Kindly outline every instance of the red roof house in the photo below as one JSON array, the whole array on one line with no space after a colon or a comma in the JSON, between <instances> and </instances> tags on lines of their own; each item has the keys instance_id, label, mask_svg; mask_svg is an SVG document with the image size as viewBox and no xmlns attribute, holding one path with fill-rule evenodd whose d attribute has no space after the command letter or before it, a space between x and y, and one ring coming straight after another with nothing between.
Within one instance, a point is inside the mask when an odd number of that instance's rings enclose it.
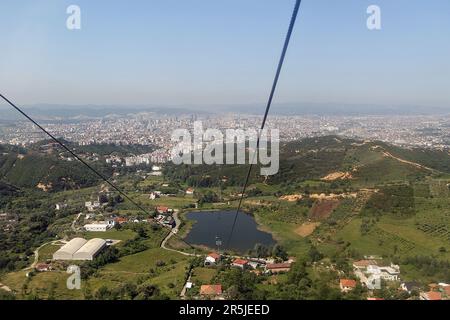
<instances>
[{"instance_id":1,"label":"red roof house","mask_svg":"<svg viewBox=\"0 0 450 320\"><path fill-rule=\"evenodd\" d=\"M266 267L266 272L270 271L272 273L276 273L287 272L289 271L291 267L291 263L276 263L274 264L267 264Z\"/></svg>"},{"instance_id":2,"label":"red roof house","mask_svg":"<svg viewBox=\"0 0 450 320\"><path fill-rule=\"evenodd\" d=\"M353 290L356 286L357 282L355 280L349 279L340 279L340 286L341 292L347 292Z\"/></svg>"},{"instance_id":3,"label":"red roof house","mask_svg":"<svg viewBox=\"0 0 450 320\"><path fill-rule=\"evenodd\" d=\"M222 294L222 287L219 283L218 285L201 285L200 290L200 295L209 296L217 296Z\"/></svg>"},{"instance_id":4,"label":"red roof house","mask_svg":"<svg viewBox=\"0 0 450 320\"><path fill-rule=\"evenodd\" d=\"M232 266L239 267L243 269L248 263L248 261L243 259L238 258L236 259L232 262Z\"/></svg>"}]
</instances>

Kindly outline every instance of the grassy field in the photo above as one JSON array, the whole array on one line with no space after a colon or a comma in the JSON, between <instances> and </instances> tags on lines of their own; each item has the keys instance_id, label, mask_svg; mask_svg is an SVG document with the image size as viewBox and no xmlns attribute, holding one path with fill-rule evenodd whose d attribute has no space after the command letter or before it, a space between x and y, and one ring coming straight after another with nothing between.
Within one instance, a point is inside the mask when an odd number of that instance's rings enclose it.
<instances>
[{"instance_id":1,"label":"grassy field","mask_svg":"<svg viewBox=\"0 0 450 320\"><path fill-rule=\"evenodd\" d=\"M63 271L55 271L38 273L31 277L26 277L26 271L19 271L17 272L11 273L2 278L2 283L6 284L17 294L19 298L24 296L24 295L33 293L38 295L41 299L47 299L52 295L54 299L62 300L69 299L83 299L83 294L82 290L71 290L67 289L66 281L69 275ZM52 290L53 294L51 294Z\"/></svg>"},{"instance_id":2,"label":"grassy field","mask_svg":"<svg viewBox=\"0 0 450 320\"><path fill-rule=\"evenodd\" d=\"M52 244L47 244L40 249L39 252L38 262L46 262L47 260L51 260L54 252L55 252L61 247L60 245Z\"/></svg>"},{"instance_id":3,"label":"grassy field","mask_svg":"<svg viewBox=\"0 0 450 320\"><path fill-rule=\"evenodd\" d=\"M364 235L361 234L361 227L362 219L358 218L354 219L343 228L337 232L334 239L351 243L350 247L354 249L358 252L365 255L372 254L385 256L396 255L404 256L409 255L421 255L438 254L443 258L450 258L449 253L439 253L439 248L443 247L449 247L448 243L435 239L429 237L421 231L416 229L414 223L414 219L395 219L387 217L383 217L379 223L368 233Z\"/></svg>"},{"instance_id":4,"label":"grassy field","mask_svg":"<svg viewBox=\"0 0 450 320\"><path fill-rule=\"evenodd\" d=\"M193 283L197 286L201 285L202 284L210 284L211 281L216 274L217 270L213 268L198 267L200 268L194 268L191 279Z\"/></svg>"},{"instance_id":5,"label":"grassy field","mask_svg":"<svg viewBox=\"0 0 450 320\"><path fill-rule=\"evenodd\" d=\"M188 265L189 257L159 248L153 248L131 255L123 257L117 262L107 265L99 270L98 276L90 281L90 285L94 289L102 285L107 285L114 286L114 282L119 281L136 281L140 278L146 279L145 282L159 286L162 291L172 297L178 296L184 284L186 269Z\"/></svg>"},{"instance_id":6,"label":"grassy field","mask_svg":"<svg viewBox=\"0 0 450 320\"><path fill-rule=\"evenodd\" d=\"M103 232L84 232L80 235L86 239L100 238L103 239L121 240L123 241L127 240L132 239L136 236L136 233L131 230L118 230L113 229Z\"/></svg>"},{"instance_id":7,"label":"grassy field","mask_svg":"<svg viewBox=\"0 0 450 320\"><path fill-rule=\"evenodd\" d=\"M38 294L40 298L48 298L52 290L54 298L59 299L84 299L83 291L87 286L94 292L103 286L110 288L114 288L126 282L139 283L146 283L158 285L161 291L171 297L176 298L179 294L184 284L189 257L159 248L152 248L139 253L123 257L117 262L105 266L99 269L94 277L90 277L87 281L82 280L81 286L81 290L71 290L67 289L66 282L69 275L63 271L54 271L38 273L32 276L27 278L25 271L21 271L7 274L1 278L1 282L7 285L19 295L34 293ZM44 247L47 253L50 249Z\"/></svg>"},{"instance_id":8,"label":"grassy field","mask_svg":"<svg viewBox=\"0 0 450 320\"><path fill-rule=\"evenodd\" d=\"M271 233L276 241L284 247L288 252L291 255L300 257L305 255L309 248L308 242L306 238L303 238L294 231L301 225L286 222L278 221L270 217L258 214L255 214L256 221L260 224L260 228L264 231L267 231Z\"/></svg>"}]
</instances>

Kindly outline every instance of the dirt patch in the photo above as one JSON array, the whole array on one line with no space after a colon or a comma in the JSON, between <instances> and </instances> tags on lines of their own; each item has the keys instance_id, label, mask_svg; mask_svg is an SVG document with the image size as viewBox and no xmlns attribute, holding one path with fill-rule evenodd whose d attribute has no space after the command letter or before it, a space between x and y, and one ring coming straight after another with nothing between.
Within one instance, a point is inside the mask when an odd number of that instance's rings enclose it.
<instances>
[{"instance_id":1,"label":"dirt patch","mask_svg":"<svg viewBox=\"0 0 450 320\"><path fill-rule=\"evenodd\" d=\"M46 185L40 182L36 187L39 189L40 189L45 192L47 192L52 189L52 184L50 183Z\"/></svg>"},{"instance_id":2,"label":"dirt patch","mask_svg":"<svg viewBox=\"0 0 450 320\"><path fill-rule=\"evenodd\" d=\"M323 194L325 193L319 194L311 194L308 196L312 199L319 200L334 200L348 198L355 198L357 197L357 193L355 192L351 193L346 193L338 194L330 193L329 195Z\"/></svg>"},{"instance_id":3,"label":"dirt patch","mask_svg":"<svg viewBox=\"0 0 450 320\"><path fill-rule=\"evenodd\" d=\"M326 181L345 180L354 178L350 172L333 172L329 174L322 178L321 179L321 180Z\"/></svg>"},{"instance_id":4,"label":"dirt patch","mask_svg":"<svg viewBox=\"0 0 450 320\"><path fill-rule=\"evenodd\" d=\"M314 221L320 221L325 219L329 217L333 211L335 209L339 206L340 202L339 200L320 200L322 201L317 201L313 206L310 211L310 218Z\"/></svg>"},{"instance_id":5,"label":"dirt patch","mask_svg":"<svg viewBox=\"0 0 450 320\"><path fill-rule=\"evenodd\" d=\"M300 200L304 197L300 194L295 194L293 195L285 195L280 197L279 199L284 200L291 202L294 202L298 200Z\"/></svg>"},{"instance_id":6,"label":"dirt patch","mask_svg":"<svg viewBox=\"0 0 450 320\"><path fill-rule=\"evenodd\" d=\"M316 228L320 225L320 222L305 222L299 227L295 229L295 233L301 236L302 237L306 237L312 234Z\"/></svg>"}]
</instances>

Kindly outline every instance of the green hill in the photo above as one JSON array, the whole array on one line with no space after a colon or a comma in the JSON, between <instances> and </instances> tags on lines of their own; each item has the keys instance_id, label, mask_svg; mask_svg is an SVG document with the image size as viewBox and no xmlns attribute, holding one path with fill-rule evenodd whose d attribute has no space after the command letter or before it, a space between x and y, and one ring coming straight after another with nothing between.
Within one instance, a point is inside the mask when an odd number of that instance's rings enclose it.
<instances>
[{"instance_id":1,"label":"green hill","mask_svg":"<svg viewBox=\"0 0 450 320\"><path fill-rule=\"evenodd\" d=\"M12 152L5 155L0 155L0 176L3 181L13 184L19 187L26 187L31 188L35 187L40 183L51 186L50 190L54 191L84 187L93 185L98 182L98 177L83 165L81 163L73 161L74 162L63 161L52 155L45 155L34 153L28 153L24 155L20 155L16 153ZM108 169L98 168L108 175Z\"/></svg>"}]
</instances>

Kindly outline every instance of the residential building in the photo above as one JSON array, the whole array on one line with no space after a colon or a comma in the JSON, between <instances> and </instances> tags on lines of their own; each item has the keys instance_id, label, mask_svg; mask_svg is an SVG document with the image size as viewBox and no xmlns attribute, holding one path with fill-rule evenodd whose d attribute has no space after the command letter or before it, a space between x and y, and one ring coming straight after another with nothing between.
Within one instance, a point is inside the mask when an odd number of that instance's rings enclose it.
<instances>
[{"instance_id":1,"label":"residential building","mask_svg":"<svg viewBox=\"0 0 450 320\"><path fill-rule=\"evenodd\" d=\"M169 212L169 208L165 206L158 206L157 205L156 210L159 214L167 214Z\"/></svg>"},{"instance_id":2,"label":"residential building","mask_svg":"<svg viewBox=\"0 0 450 320\"><path fill-rule=\"evenodd\" d=\"M231 265L235 267L239 267L239 268L243 269L248 265L248 261L243 259L238 258L234 260L233 261Z\"/></svg>"},{"instance_id":3,"label":"residential building","mask_svg":"<svg viewBox=\"0 0 450 320\"><path fill-rule=\"evenodd\" d=\"M49 264L43 263L38 263L37 265L36 263L35 269L39 272L44 272L49 271L51 270L51 266Z\"/></svg>"},{"instance_id":4,"label":"residential building","mask_svg":"<svg viewBox=\"0 0 450 320\"><path fill-rule=\"evenodd\" d=\"M404 291L408 292L410 295L413 290L417 290L420 289L421 285L417 282L413 281L409 282L405 282L401 284L400 288Z\"/></svg>"},{"instance_id":5,"label":"residential building","mask_svg":"<svg viewBox=\"0 0 450 320\"><path fill-rule=\"evenodd\" d=\"M206 266L213 266L217 264L220 260L221 256L217 253L213 252L209 254L208 254L205 259L204 264Z\"/></svg>"},{"instance_id":6,"label":"residential building","mask_svg":"<svg viewBox=\"0 0 450 320\"><path fill-rule=\"evenodd\" d=\"M201 285L200 290L200 295L205 296L210 296L210 297L214 296L218 296L222 295L222 286L219 284L215 284L217 285Z\"/></svg>"},{"instance_id":7,"label":"residential building","mask_svg":"<svg viewBox=\"0 0 450 320\"><path fill-rule=\"evenodd\" d=\"M350 291L356 288L357 283L355 280L349 279L340 279L340 286L341 292L343 292L345 293Z\"/></svg>"},{"instance_id":8,"label":"residential building","mask_svg":"<svg viewBox=\"0 0 450 320\"><path fill-rule=\"evenodd\" d=\"M273 273L281 273L290 271L291 265L291 263L277 263L273 264L267 264L265 268L266 273L267 272Z\"/></svg>"},{"instance_id":9,"label":"residential building","mask_svg":"<svg viewBox=\"0 0 450 320\"><path fill-rule=\"evenodd\" d=\"M115 223L114 221L109 221L105 222L88 224L84 225L85 230L91 232L104 232L114 227Z\"/></svg>"},{"instance_id":10,"label":"residential building","mask_svg":"<svg viewBox=\"0 0 450 320\"><path fill-rule=\"evenodd\" d=\"M431 300L435 301L438 300L442 300L442 295L440 292L430 291L428 292L424 292L420 293L420 299L423 300Z\"/></svg>"}]
</instances>

